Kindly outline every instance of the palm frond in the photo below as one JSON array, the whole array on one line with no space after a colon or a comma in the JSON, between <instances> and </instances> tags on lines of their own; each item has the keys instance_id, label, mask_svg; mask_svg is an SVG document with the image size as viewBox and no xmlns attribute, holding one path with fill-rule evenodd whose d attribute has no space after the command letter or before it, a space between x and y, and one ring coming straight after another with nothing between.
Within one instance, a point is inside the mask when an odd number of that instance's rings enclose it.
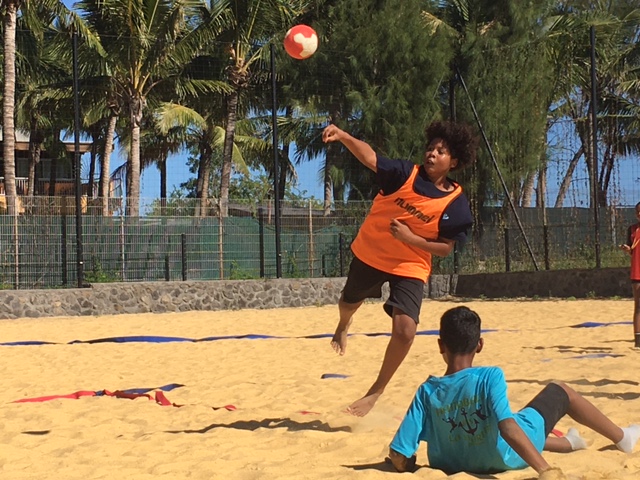
<instances>
[{"instance_id":1,"label":"palm frond","mask_svg":"<svg viewBox=\"0 0 640 480\"><path fill-rule=\"evenodd\" d=\"M168 133L174 127L178 126L186 128L193 125L197 127L201 127L205 125L205 119L199 113L192 109L183 105L169 102L162 102L155 113L156 119L156 124L159 131L164 134Z\"/></svg>"}]
</instances>

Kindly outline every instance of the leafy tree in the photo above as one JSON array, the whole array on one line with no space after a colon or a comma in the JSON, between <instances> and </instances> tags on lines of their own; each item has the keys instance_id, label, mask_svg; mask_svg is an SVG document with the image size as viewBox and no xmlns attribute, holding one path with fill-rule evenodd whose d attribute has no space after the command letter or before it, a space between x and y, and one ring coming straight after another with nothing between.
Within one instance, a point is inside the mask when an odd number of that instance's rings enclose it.
<instances>
[{"instance_id":1,"label":"leafy tree","mask_svg":"<svg viewBox=\"0 0 640 480\"><path fill-rule=\"evenodd\" d=\"M555 61L571 67L562 71L559 77L556 103L551 113L555 119L569 119L574 125L580 144L568 166L556 200L556 208L562 205L573 175L580 160L584 158L590 186L596 183L599 206L606 205L612 172L618 157L638 152L640 131L637 120L639 89L634 87L633 78L637 76L639 65L637 37L640 33L640 12L635 3L624 0L609 2L587 2L583 0L559 2L553 27ZM598 132L594 132L591 114L592 102L591 87L590 30L593 25L596 35L596 79ZM597 172L594 167L595 155L601 151L604 157ZM598 136L599 152L593 151L594 135ZM591 200L592 208L595 202L592 195Z\"/></svg>"},{"instance_id":2,"label":"leafy tree","mask_svg":"<svg viewBox=\"0 0 640 480\"><path fill-rule=\"evenodd\" d=\"M419 161L424 151L424 128L430 121L440 117L439 93L452 50L441 38L432 37L419 16L424 2L395 0L369 1L346 0L341 2L325 1L312 14L313 24L320 36L320 47L313 57L304 61L304 65L289 68L285 73L291 85L285 101L297 108L309 119L316 121L315 125L299 121L300 134L294 142L307 160L326 152L323 170L325 211L329 213L332 202L341 202L345 199L371 199L377 192L373 175L356 162L350 154L338 145L325 146L321 143L320 134L328 119L368 142L382 155Z\"/></svg>"},{"instance_id":3,"label":"leafy tree","mask_svg":"<svg viewBox=\"0 0 640 480\"><path fill-rule=\"evenodd\" d=\"M538 169L545 147L547 109L552 102L553 78L545 49L546 32L543 25L551 2L530 2L526 4L511 0L489 1L481 0L434 2L436 7L424 14L425 21L435 33L449 39L456 52L452 65L453 73L459 72L468 87L473 102L497 159L499 168L506 181L510 195L515 203L528 206L532 180ZM498 181L494 166L482 149L478 161L473 169L463 173L462 180L470 191L477 207L489 204L503 204L505 194ZM469 101L464 94L462 99L451 107L470 123L475 122Z\"/></svg>"},{"instance_id":4,"label":"leafy tree","mask_svg":"<svg viewBox=\"0 0 640 480\"><path fill-rule=\"evenodd\" d=\"M263 170L245 175L234 174L230 182L230 196L233 203L245 205L255 208L256 206L268 204L274 200L272 180ZM191 216L198 211L200 205L197 201L197 180L193 178L182 184L171 193L164 207L159 199L155 202L150 215L161 215L162 209L164 208L173 215ZM310 198L306 191L299 191L291 185L287 185L283 199L290 207L308 207L310 202L313 208L319 208L322 204L312 197ZM211 192L219 190L220 177L218 168L212 172L208 182ZM200 159L191 157L189 161L192 172L196 169ZM207 216L205 214L197 216Z\"/></svg>"},{"instance_id":5,"label":"leafy tree","mask_svg":"<svg viewBox=\"0 0 640 480\"><path fill-rule=\"evenodd\" d=\"M163 100L180 99L180 92L223 92L226 87L224 83L213 80L194 80L182 74L187 65L202 51L202 46L215 38L215 29L210 26L222 17L215 16L209 23L193 28L191 21L205 5L204 1L136 0L83 0L77 6L87 23L100 35L102 48L107 53L96 60L101 64L111 90L107 98L120 108L126 116L130 139L127 166L127 215L136 217L139 213L141 157L141 130L144 114L148 106L159 107L158 91L163 90Z\"/></svg>"},{"instance_id":6,"label":"leafy tree","mask_svg":"<svg viewBox=\"0 0 640 480\"><path fill-rule=\"evenodd\" d=\"M3 136L3 144L4 182L7 199L7 210L10 215L16 214L16 205L17 193L15 181L15 113L16 91L16 32L18 24L18 12L21 12L20 20L36 37L41 38L44 31L56 16L66 16L69 12L63 2L58 0L0 0L0 9L3 19L3 116L2 120Z\"/></svg>"},{"instance_id":7,"label":"leafy tree","mask_svg":"<svg viewBox=\"0 0 640 480\"><path fill-rule=\"evenodd\" d=\"M225 68L226 78L232 89L226 98L225 135L220 190L220 210L223 217L228 216L229 184L232 172L232 156L236 124L242 95L246 93L253 81L252 69L257 62L268 57L270 50L270 42L277 36L289 29L296 17L304 13L311 3L306 0L239 0L228 6L228 10L232 15L233 21L230 27L222 31L218 39L224 43L229 60ZM249 110L245 109L242 113L246 114Z\"/></svg>"}]
</instances>

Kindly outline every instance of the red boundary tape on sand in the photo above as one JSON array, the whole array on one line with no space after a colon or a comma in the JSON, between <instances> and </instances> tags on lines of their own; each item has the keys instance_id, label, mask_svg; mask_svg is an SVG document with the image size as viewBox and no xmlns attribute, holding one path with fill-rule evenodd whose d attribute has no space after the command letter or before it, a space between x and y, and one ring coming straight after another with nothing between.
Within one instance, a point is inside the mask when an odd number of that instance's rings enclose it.
<instances>
[{"instance_id":1,"label":"red boundary tape on sand","mask_svg":"<svg viewBox=\"0 0 640 480\"><path fill-rule=\"evenodd\" d=\"M63 395L55 395L45 396L32 398L28 398L20 399L10 403L28 403L43 402L58 399L78 399L82 397L91 396L95 396L98 394L94 391L80 391L69 394Z\"/></svg>"},{"instance_id":2,"label":"red boundary tape on sand","mask_svg":"<svg viewBox=\"0 0 640 480\"><path fill-rule=\"evenodd\" d=\"M156 390L153 395L146 393L134 393L118 390L114 391L102 390L100 395L108 396L116 398L129 399L147 398L148 400L152 400L157 404L163 406L171 406L179 408L186 405L175 404L170 401L162 390ZM78 399L82 397L90 397L99 396L98 392L94 391L80 391L69 394L63 395L54 395L30 398L20 399L10 403L29 403L42 402L59 399ZM228 411L235 411L238 409L233 405L230 404L219 407L210 407L214 410L224 409Z\"/></svg>"}]
</instances>

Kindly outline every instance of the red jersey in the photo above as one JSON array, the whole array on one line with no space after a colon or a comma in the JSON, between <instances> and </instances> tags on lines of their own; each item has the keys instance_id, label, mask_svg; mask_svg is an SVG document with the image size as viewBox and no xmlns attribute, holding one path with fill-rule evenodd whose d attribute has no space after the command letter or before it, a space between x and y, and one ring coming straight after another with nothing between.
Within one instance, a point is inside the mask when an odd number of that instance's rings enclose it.
<instances>
[{"instance_id":1,"label":"red jersey","mask_svg":"<svg viewBox=\"0 0 640 480\"><path fill-rule=\"evenodd\" d=\"M390 222L394 217L408 226L413 233L429 240L436 240L439 236L439 222L448 205L462 193L462 189L458 184L454 184L454 190L442 198L428 198L413 191L413 184L420 168L416 165L405 183L396 191L388 195L378 194L375 198L370 211L351 246L352 250L356 257L370 266L387 273L426 281L431 271L431 253L405 243L393 237L390 230Z\"/></svg>"},{"instance_id":2,"label":"red jersey","mask_svg":"<svg viewBox=\"0 0 640 480\"><path fill-rule=\"evenodd\" d=\"M630 226L628 230L628 236L627 243L631 248L631 260L630 279L636 281L640 281L640 224L635 224Z\"/></svg>"}]
</instances>

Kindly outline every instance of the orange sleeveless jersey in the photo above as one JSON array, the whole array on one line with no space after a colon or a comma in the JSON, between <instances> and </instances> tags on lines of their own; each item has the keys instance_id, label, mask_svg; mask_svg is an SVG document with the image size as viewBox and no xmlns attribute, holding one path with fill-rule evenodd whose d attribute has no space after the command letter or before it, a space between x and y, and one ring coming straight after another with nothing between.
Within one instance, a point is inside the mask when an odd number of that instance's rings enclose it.
<instances>
[{"instance_id":1,"label":"orange sleeveless jersey","mask_svg":"<svg viewBox=\"0 0 640 480\"><path fill-rule=\"evenodd\" d=\"M462 192L462 188L456 184L453 192L442 198L429 198L413 192L413 184L418 172L419 167L415 166L407 181L395 192L386 196L379 194L375 197L370 211L351 246L352 250L356 257L370 266L387 273L426 281L431 271L431 253L409 245L393 237L390 230L391 219L395 218L407 224L413 233L430 240L436 240L439 235L439 222L445 210Z\"/></svg>"},{"instance_id":2,"label":"orange sleeveless jersey","mask_svg":"<svg viewBox=\"0 0 640 480\"><path fill-rule=\"evenodd\" d=\"M633 280L640 281L640 224L636 224L631 226L630 233L630 239L632 248L631 257L631 264L630 279Z\"/></svg>"}]
</instances>

